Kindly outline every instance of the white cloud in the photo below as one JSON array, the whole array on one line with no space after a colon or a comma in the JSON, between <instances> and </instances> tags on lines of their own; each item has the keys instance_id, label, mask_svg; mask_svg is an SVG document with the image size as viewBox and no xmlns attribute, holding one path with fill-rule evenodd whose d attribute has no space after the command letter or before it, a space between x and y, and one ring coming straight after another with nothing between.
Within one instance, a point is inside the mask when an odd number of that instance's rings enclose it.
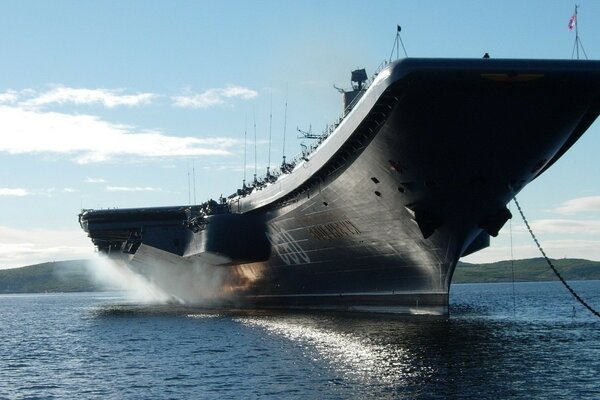
<instances>
[{"instance_id":1,"label":"white cloud","mask_svg":"<svg viewBox=\"0 0 600 400\"><path fill-rule=\"evenodd\" d=\"M9 90L3 93L0 93L0 104L5 103L12 103L16 102L18 98L18 93L13 90Z\"/></svg>"},{"instance_id":2,"label":"white cloud","mask_svg":"<svg viewBox=\"0 0 600 400\"><path fill-rule=\"evenodd\" d=\"M572 234L582 233L585 234L600 234L600 220L583 220L561 219L542 219L532 222L532 228L535 233L549 233Z\"/></svg>"},{"instance_id":3,"label":"white cloud","mask_svg":"<svg viewBox=\"0 0 600 400\"><path fill-rule=\"evenodd\" d=\"M101 178L95 178L87 177L85 180L86 183L105 183L106 181L105 179Z\"/></svg>"},{"instance_id":4,"label":"white cloud","mask_svg":"<svg viewBox=\"0 0 600 400\"><path fill-rule=\"evenodd\" d=\"M40 93L30 90L19 92L19 97L29 97L26 99L22 99L19 103L21 106L29 108L55 104L63 105L64 104L87 105L99 104L109 108L120 106L136 106L150 103L158 95L151 93L123 94L123 90L73 88L61 86L57 86L48 91ZM8 94L12 94L16 96L17 92L9 91ZM16 100L15 96L12 101Z\"/></svg>"},{"instance_id":5,"label":"white cloud","mask_svg":"<svg viewBox=\"0 0 600 400\"><path fill-rule=\"evenodd\" d=\"M600 212L600 196L589 196L569 200L563 203L558 207L552 211L562 214L572 214L588 212Z\"/></svg>"},{"instance_id":6,"label":"white cloud","mask_svg":"<svg viewBox=\"0 0 600 400\"><path fill-rule=\"evenodd\" d=\"M176 96L172 97L175 106L185 108L206 108L217 105L224 104L226 99L235 98L243 99L245 100L255 98L258 94L258 92L248 88L237 86L228 86L224 88L214 88L206 90L202 93Z\"/></svg>"},{"instance_id":7,"label":"white cloud","mask_svg":"<svg viewBox=\"0 0 600 400\"><path fill-rule=\"evenodd\" d=\"M131 126L111 123L90 115L73 115L56 112L47 112L0 105L0 127L3 137L0 143L0 152L15 154L50 153L67 155L75 161L82 164L105 161L115 158L136 156L143 157L208 156L230 155L229 148L238 142L230 138L201 138L168 136L157 130L139 130Z\"/></svg>"},{"instance_id":8,"label":"white cloud","mask_svg":"<svg viewBox=\"0 0 600 400\"><path fill-rule=\"evenodd\" d=\"M255 97L259 94L257 92L251 89L246 88L238 86L229 86L221 90L222 95L227 98L236 97L244 99L250 99Z\"/></svg>"},{"instance_id":9,"label":"white cloud","mask_svg":"<svg viewBox=\"0 0 600 400\"><path fill-rule=\"evenodd\" d=\"M160 188L148 187L134 187L112 186L108 186L107 185L106 190L110 192L133 192L148 191L153 192L162 191L162 189Z\"/></svg>"},{"instance_id":10,"label":"white cloud","mask_svg":"<svg viewBox=\"0 0 600 400\"><path fill-rule=\"evenodd\" d=\"M58 190L54 187L49 187L51 188L41 189L29 190L21 188L0 188L0 197L5 196L23 197L26 196L43 196L52 197ZM80 191L74 188L66 187L60 190L65 193L72 193Z\"/></svg>"},{"instance_id":11,"label":"white cloud","mask_svg":"<svg viewBox=\"0 0 600 400\"><path fill-rule=\"evenodd\" d=\"M0 226L0 268L10 268L45 262L72 259L90 258L94 253L94 248L90 240L82 230L59 230L37 229L17 229Z\"/></svg>"},{"instance_id":12,"label":"white cloud","mask_svg":"<svg viewBox=\"0 0 600 400\"><path fill-rule=\"evenodd\" d=\"M30 194L27 190L20 188L0 188L0 196L12 196L21 197L26 196Z\"/></svg>"}]
</instances>

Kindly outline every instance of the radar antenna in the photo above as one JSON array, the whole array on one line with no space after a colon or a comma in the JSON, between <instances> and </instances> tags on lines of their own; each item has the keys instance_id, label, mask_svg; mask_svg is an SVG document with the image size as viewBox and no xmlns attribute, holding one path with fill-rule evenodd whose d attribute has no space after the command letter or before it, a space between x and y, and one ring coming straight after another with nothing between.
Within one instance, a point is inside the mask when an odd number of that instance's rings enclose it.
<instances>
[{"instance_id":1,"label":"radar antenna","mask_svg":"<svg viewBox=\"0 0 600 400\"><path fill-rule=\"evenodd\" d=\"M365 69L357 69L351 72L351 83L353 90L355 90L359 91L363 89L364 85L368 78L367 74Z\"/></svg>"},{"instance_id":2,"label":"radar antenna","mask_svg":"<svg viewBox=\"0 0 600 400\"><path fill-rule=\"evenodd\" d=\"M296 138L301 139L319 139L320 137L320 135L312 133L312 125L309 125L309 127L308 131L304 131L297 127L297 132L298 132L301 134Z\"/></svg>"},{"instance_id":3,"label":"radar antenna","mask_svg":"<svg viewBox=\"0 0 600 400\"><path fill-rule=\"evenodd\" d=\"M343 96L343 109L344 113L348 112L354 104L354 100L359 98L359 93L361 96L365 89L365 83L368 79L368 77L365 69L358 69L351 71L351 90L345 90L339 87L334 84L334 88L340 92Z\"/></svg>"}]
</instances>

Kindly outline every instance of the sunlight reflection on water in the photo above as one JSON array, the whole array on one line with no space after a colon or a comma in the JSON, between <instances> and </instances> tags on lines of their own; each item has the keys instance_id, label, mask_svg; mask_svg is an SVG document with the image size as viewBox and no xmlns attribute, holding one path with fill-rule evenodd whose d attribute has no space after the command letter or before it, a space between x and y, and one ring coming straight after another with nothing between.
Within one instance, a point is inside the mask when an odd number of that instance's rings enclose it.
<instances>
[{"instance_id":1,"label":"sunlight reflection on water","mask_svg":"<svg viewBox=\"0 0 600 400\"><path fill-rule=\"evenodd\" d=\"M351 332L337 332L335 327L328 328L325 323L321 325L313 318L292 318L288 317L252 317L236 318L236 321L246 326L260 328L272 335L284 338L303 348L306 357L316 362L321 361L327 363L332 368L343 374L345 378L351 378L370 382L402 384L402 380L415 378L430 375L431 371L422 368L416 369L412 363L414 356L409 350L401 346L392 346L375 343L367 337Z\"/></svg>"}]
</instances>

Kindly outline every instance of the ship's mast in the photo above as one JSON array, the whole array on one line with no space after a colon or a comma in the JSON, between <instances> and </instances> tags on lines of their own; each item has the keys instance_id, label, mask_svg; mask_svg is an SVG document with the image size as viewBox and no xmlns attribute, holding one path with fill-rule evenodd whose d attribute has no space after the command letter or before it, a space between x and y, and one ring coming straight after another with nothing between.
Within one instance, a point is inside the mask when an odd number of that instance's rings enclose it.
<instances>
[{"instance_id":1,"label":"ship's mast","mask_svg":"<svg viewBox=\"0 0 600 400\"><path fill-rule=\"evenodd\" d=\"M195 167L195 160L192 160L192 167L193 185L193 196L194 204L198 204L196 202L196 186Z\"/></svg>"},{"instance_id":2,"label":"ship's mast","mask_svg":"<svg viewBox=\"0 0 600 400\"><path fill-rule=\"evenodd\" d=\"M286 91L285 105L284 118L284 122L283 141L283 159L282 166L285 167L286 163L285 147L286 141L286 137L287 117L287 106L288 108L287 99L287 88Z\"/></svg>"},{"instance_id":3,"label":"ship's mast","mask_svg":"<svg viewBox=\"0 0 600 400\"><path fill-rule=\"evenodd\" d=\"M270 102L270 106L269 125L269 139L268 156L267 175L267 179L270 175L270 167L271 149L272 129L272 96L271 94Z\"/></svg>"},{"instance_id":4,"label":"ship's mast","mask_svg":"<svg viewBox=\"0 0 600 400\"><path fill-rule=\"evenodd\" d=\"M254 169L253 184L257 184L257 137L256 122L255 111L253 117L254 118L253 122L254 132Z\"/></svg>"},{"instance_id":5,"label":"ship's mast","mask_svg":"<svg viewBox=\"0 0 600 400\"><path fill-rule=\"evenodd\" d=\"M396 37L392 49L389 60L390 63L392 60L394 48L396 49L396 59L399 59L399 45L401 44L406 58L407 56L408 58L407 52L400 35L401 30L401 26L397 25Z\"/></svg>"},{"instance_id":6,"label":"ship's mast","mask_svg":"<svg viewBox=\"0 0 600 400\"><path fill-rule=\"evenodd\" d=\"M575 35L576 33L572 54L571 58L572 60L575 53L578 61L580 58L580 54L579 50L580 47L587 61L588 57L583 46L581 39L578 33L578 27L579 23L578 18L578 9L579 5L575 5L574 13L569 24L569 29L575 28Z\"/></svg>"},{"instance_id":7,"label":"ship's mast","mask_svg":"<svg viewBox=\"0 0 600 400\"><path fill-rule=\"evenodd\" d=\"M243 182L242 189L246 189L246 171L247 151L247 131L246 127L247 117L246 119L244 133L244 157L243 176Z\"/></svg>"}]
</instances>

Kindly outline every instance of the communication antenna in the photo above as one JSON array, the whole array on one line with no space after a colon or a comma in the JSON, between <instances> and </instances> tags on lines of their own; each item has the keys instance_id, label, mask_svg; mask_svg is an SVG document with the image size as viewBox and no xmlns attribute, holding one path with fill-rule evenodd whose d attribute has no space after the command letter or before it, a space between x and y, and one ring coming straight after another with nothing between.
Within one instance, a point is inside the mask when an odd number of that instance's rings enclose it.
<instances>
[{"instance_id":1,"label":"communication antenna","mask_svg":"<svg viewBox=\"0 0 600 400\"><path fill-rule=\"evenodd\" d=\"M287 118L287 110L288 106L287 101L288 93L286 88L285 108L284 115L284 123L283 142L283 159L282 166L285 166L286 164L285 146L286 142L286 138Z\"/></svg>"},{"instance_id":2,"label":"communication antenna","mask_svg":"<svg viewBox=\"0 0 600 400\"><path fill-rule=\"evenodd\" d=\"M193 196L194 204L196 204L196 186L195 167L195 160L192 160L192 164L193 180Z\"/></svg>"},{"instance_id":3,"label":"communication antenna","mask_svg":"<svg viewBox=\"0 0 600 400\"><path fill-rule=\"evenodd\" d=\"M400 31L401 33L401 26L397 25L396 37L392 49L389 60L391 63L392 59L394 48L396 49L396 59L399 59L399 45L401 44L406 58L407 57L408 57L406 49L401 38Z\"/></svg>"},{"instance_id":4,"label":"communication antenna","mask_svg":"<svg viewBox=\"0 0 600 400\"><path fill-rule=\"evenodd\" d=\"M257 182L257 139L256 122L255 113L253 110L254 126L254 170L253 183L256 184Z\"/></svg>"},{"instance_id":5,"label":"communication antenna","mask_svg":"<svg viewBox=\"0 0 600 400\"><path fill-rule=\"evenodd\" d=\"M190 173L190 169L189 162L188 160L187 170L187 174L188 192L188 204L191 204L191 186Z\"/></svg>"},{"instance_id":6,"label":"communication antenna","mask_svg":"<svg viewBox=\"0 0 600 400\"><path fill-rule=\"evenodd\" d=\"M246 171L247 151L246 152L247 145L247 132L246 128L247 122L247 116L245 119L244 139L244 160L243 179L243 183L242 188L245 189L246 187Z\"/></svg>"},{"instance_id":7,"label":"communication antenna","mask_svg":"<svg viewBox=\"0 0 600 400\"><path fill-rule=\"evenodd\" d=\"M267 179L270 175L270 169L271 149L272 129L272 95L271 93L270 104L269 127L269 139L268 156L267 175Z\"/></svg>"},{"instance_id":8,"label":"communication antenna","mask_svg":"<svg viewBox=\"0 0 600 400\"><path fill-rule=\"evenodd\" d=\"M575 9L573 14L569 21L569 30L575 29L576 34L571 58L572 60L575 53L578 61L580 58L580 54L579 49L581 49L587 61L588 57L586 53L578 33L578 9L579 5L575 5Z\"/></svg>"}]
</instances>

